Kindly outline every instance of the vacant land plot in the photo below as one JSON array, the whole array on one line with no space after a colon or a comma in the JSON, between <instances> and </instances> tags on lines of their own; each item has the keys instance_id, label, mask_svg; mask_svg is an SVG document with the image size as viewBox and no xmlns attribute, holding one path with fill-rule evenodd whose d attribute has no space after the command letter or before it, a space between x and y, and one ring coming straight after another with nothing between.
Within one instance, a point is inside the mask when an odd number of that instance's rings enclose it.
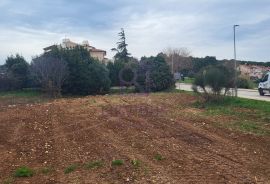
<instances>
[{"instance_id":1,"label":"vacant land plot","mask_svg":"<svg viewBox=\"0 0 270 184\"><path fill-rule=\"evenodd\" d=\"M36 184L73 183L188 183L269 183L270 179L270 130L269 104L257 104L253 101L234 101L224 103L222 107L209 104L203 108L197 103L198 97L182 93L159 93L147 95L138 95L134 94L90 97L71 99L61 99L40 104L0 105L0 181L6 183L32 183Z\"/></svg>"}]
</instances>

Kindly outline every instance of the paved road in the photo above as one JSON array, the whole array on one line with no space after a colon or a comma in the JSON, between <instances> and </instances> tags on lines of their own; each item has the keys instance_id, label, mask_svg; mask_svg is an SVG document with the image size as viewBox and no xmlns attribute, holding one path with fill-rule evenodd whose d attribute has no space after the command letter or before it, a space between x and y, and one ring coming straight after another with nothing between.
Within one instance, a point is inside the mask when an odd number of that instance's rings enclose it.
<instances>
[{"instance_id":1,"label":"paved road","mask_svg":"<svg viewBox=\"0 0 270 184\"><path fill-rule=\"evenodd\" d=\"M238 96L244 98L259 100L266 101L270 101L270 97L269 95L261 96L259 94L257 90L245 89L238 89ZM192 86L191 84L177 83L176 84L176 89L178 89L188 91L192 91L191 86Z\"/></svg>"}]
</instances>

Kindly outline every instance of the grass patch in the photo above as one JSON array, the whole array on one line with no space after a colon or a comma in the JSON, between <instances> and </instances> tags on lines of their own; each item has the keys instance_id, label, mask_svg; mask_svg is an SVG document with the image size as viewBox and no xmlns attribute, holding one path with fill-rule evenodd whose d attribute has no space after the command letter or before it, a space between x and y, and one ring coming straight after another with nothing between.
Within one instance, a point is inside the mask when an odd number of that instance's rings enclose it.
<instances>
[{"instance_id":1,"label":"grass patch","mask_svg":"<svg viewBox=\"0 0 270 184\"><path fill-rule=\"evenodd\" d=\"M16 169L14 176L17 177L32 177L34 175L34 171L31 169L27 167L23 166L24 167L19 167L21 168Z\"/></svg>"},{"instance_id":2,"label":"grass patch","mask_svg":"<svg viewBox=\"0 0 270 184\"><path fill-rule=\"evenodd\" d=\"M75 171L78 167L78 164L71 164L73 165L69 165L64 171L65 174L68 174Z\"/></svg>"},{"instance_id":3,"label":"grass patch","mask_svg":"<svg viewBox=\"0 0 270 184\"><path fill-rule=\"evenodd\" d=\"M135 93L136 91L135 92L135 87L133 86L129 87L112 87L109 92L109 94L126 94Z\"/></svg>"},{"instance_id":4,"label":"grass patch","mask_svg":"<svg viewBox=\"0 0 270 184\"><path fill-rule=\"evenodd\" d=\"M16 91L12 91L0 92L0 97L22 97L26 98L37 97L41 96L42 93L40 91L31 89L23 89L25 90Z\"/></svg>"},{"instance_id":5,"label":"grass patch","mask_svg":"<svg viewBox=\"0 0 270 184\"><path fill-rule=\"evenodd\" d=\"M85 164L85 168L88 169L90 169L99 168L103 166L103 162L98 160L99 161L93 161Z\"/></svg>"},{"instance_id":6,"label":"grass patch","mask_svg":"<svg viewBox=\"0 0 270 184\"><path fill-rule=\"evenodd\" d=\"M254 100L250 99L239 98L231 97L225 97L224 99L218 102L209 102L204 104L207 109L216 108L222 108L226 107L228 108L235 107L239 107L243 108L259 110L259 111L267 113L270 113L270 102Z\"/></svg>"},{"instance_id":7,"label":"grass patch","mask_svg":"<svg viewBox=\"0 0 270 184\"><path fill-rule=\"evenodd\" d=\"M261 126L254 122L248 121L244 121L242 122L237 122L233 123L231 127L241 131L243 132L250 133L257 135L270 135L270 131Z\"/></svg>"},{"instance_id":8,"label":"grass patch","mask_svg":"<svg viewBox=\"0 0 270 184\"><path fill-rule=\"evenodd\" d=\"M229 122L226 123L222 122L216 122L222 127L238 130L242 132L251 133L257 135L269 135L270 130L268 125L270 124L270 102L261 101L249 99L230 97L226 97L220 101L201 103L197 102L193 105L196 107L205 109L206 110L202 113L207 116L225 115L229 117Z\"/></svg>"},{"instance_id":9,"label":"grass patch","mask_svg":"<svg viewBox=\"0 0 270 184\"><path fill-rule=\"evenodd\" d=\"M120 166L124 164L124 161L122 160L113 160L112 162L112 166Z\"/></svg>"},{"instance_id":10,"label":"grass patch","mask_svg":"<svg viewBox=\"0 0 270 184\"><path fill-rule=\"evenodd\" d=\"M164 159L164 157L162 155L158 154L157 153L154 157L155 160L160 161Z\"/></svg>"},{"instance_id":11,"label":"grass patch","mask_svg":"<svg viewBox=\"0 0 270 184\"><path fill-rule=\"evenodd\" d=\"M186 77L185 76L185 80L177 80L177 82L189 84L193 84L194 80L194 78Z\"/></svg>"}]
</instances>

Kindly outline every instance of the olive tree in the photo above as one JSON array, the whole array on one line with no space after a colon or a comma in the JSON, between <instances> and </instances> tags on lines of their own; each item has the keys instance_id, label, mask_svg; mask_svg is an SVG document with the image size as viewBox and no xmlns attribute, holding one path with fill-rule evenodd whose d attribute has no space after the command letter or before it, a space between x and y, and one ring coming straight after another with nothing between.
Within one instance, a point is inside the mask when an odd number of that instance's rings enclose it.
<instances>
[{"instance_id":1,"label":"olive tree","mask_svg":"<svg viewBox=\"0 0 270 184\"><path fill-rule=\"evenodd\" d=\"M233 87L233 80L234 72L230 70L226 66L222 65L214 66L210 65L201 69L196 75L194 80L193 87L194 92L201 94L205 99L207 101L212 100L216 100L220 99L221 96L225 96L228 92L231 87Z\"/></svg>"}]
</instances>

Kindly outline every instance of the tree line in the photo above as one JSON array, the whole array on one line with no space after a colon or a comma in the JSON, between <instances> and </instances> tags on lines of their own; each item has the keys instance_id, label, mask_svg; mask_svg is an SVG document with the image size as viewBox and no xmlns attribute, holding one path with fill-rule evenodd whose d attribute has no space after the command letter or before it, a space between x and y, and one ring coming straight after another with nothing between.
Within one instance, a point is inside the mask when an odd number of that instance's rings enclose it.
<instances>
[{"instance_id":1,"label":"tree line","mask_svg":"<svg viewBox=\"0 0 270 184\"><path fill-rule=\"evenodd\" d=\"M159 91L170 88L174 85L174 81L173 76L170 71L169 67L164 58L160 55L153 57L142 57L140 61L130 55L132 54L128 53L124 29L123 28L119 34L120 38L116 48L111 49L116 52L114 58L114 62L110 62L107 66L91 57L89 51L83 47L79 46L72 48L63 48L55 46L51 50L33 58L30 64L20 55L10 56L7 58L5 64L0 67L0 91L17 90L25 88L36 88L40 89L49 95L57 97L63 94L81 95L104 94L108 93L111 86L135 86L136 90L140 92L144 92Z\"/></svg>"},{"instance_id":2,"label":"tree line","mask_svg":"<svg viewBox=\"0 0 270 184\"><path fill-rule=\"evenodd\" d=\"M139 59L132 57L127 48L125 29L121 29L116 47L111 50L115 52L114 60L105 65L90 56L90 53L83 47L79 46L72 48L63 48L55 46L51 50L33 58L31 63L27 63L21 55L9 56L3 66L0 66L0 90L19 90L25 88L36 88L40 89L51 96L59 96L63 94L82 95L105 94L109 92L111 86L134 86L136 91L143 92L161 91L173 87L175 83L173 74L178 71L185 76L194 77L196 82L193 84L204 88L212 85L216 95L220 93L220 88L228 89L235 86L233 60L218 60L214 57L208 56L201 58L192 57L190 51L185 48L173 49L169 48L160 53L156 56L146 57ZM216 86L221 84L221 88ZM240 80L237 82L244 82Z\"/></svg>"}]
</instances>

